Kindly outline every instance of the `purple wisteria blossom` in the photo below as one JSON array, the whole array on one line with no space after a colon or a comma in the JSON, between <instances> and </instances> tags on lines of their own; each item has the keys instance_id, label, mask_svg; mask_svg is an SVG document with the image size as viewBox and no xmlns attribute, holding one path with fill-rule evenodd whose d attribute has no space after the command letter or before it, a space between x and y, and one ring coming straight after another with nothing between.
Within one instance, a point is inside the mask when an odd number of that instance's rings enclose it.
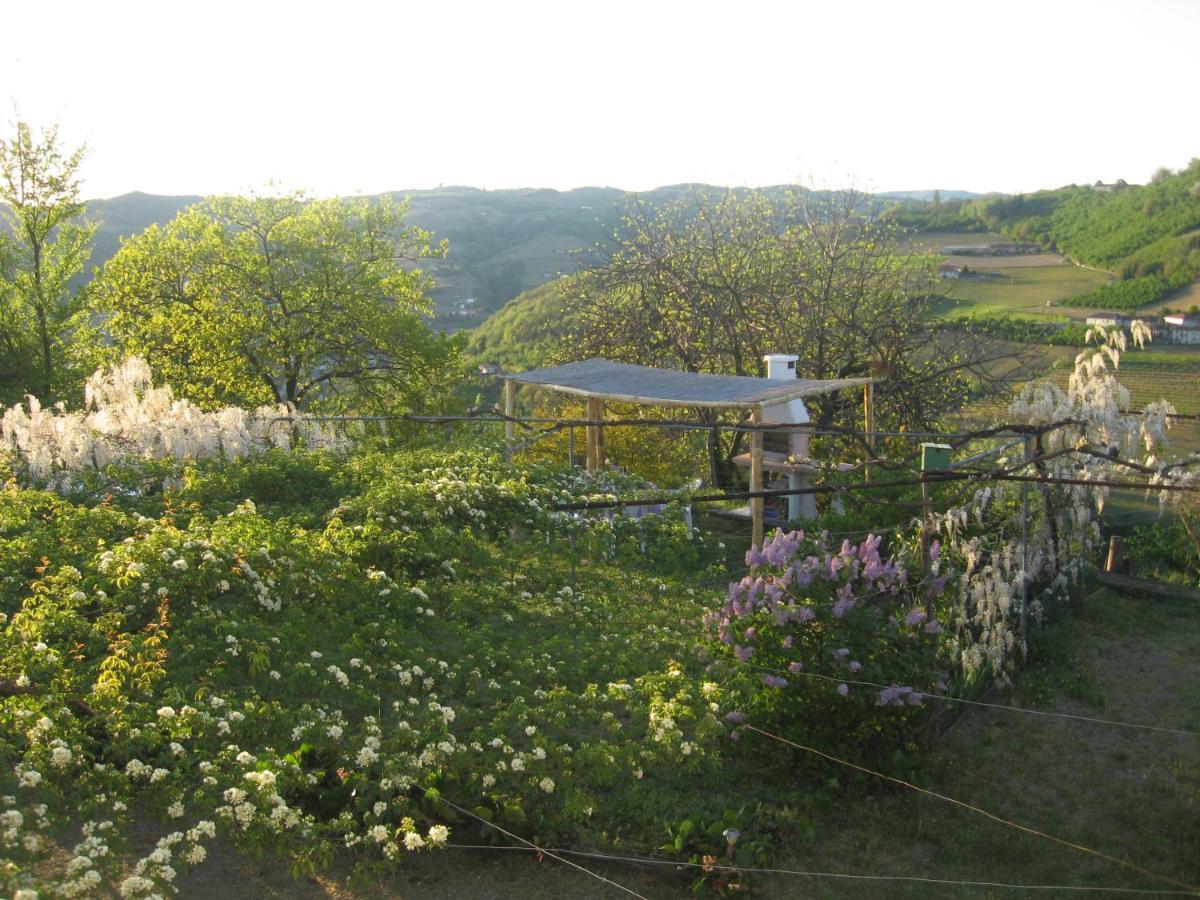
<instances>
[{"instance_id":1,"label":"purple wisteria blossom","mask_svg":"<svg viewBox=\"0 0 1200 900\"><path fill-rule=\"evenodd\" d=\"M878 693L876 705L900 707L907 706L919 706L923 704L924 695L911 687L892 683L889 687L885 688Z\"/></svg>"},{"instance_id":2,"label":"purple wisteria blossom","mask_svg":"<svg viewBox=\"0 0 1200 900\"><path fill-rule=\"evenodd\" d=\"M860 629L891 629L898 638L913 639L912 629L923 629L924 634L937 634L941 628L923 607L910 607L908 572L899 556L888 559L881 556L882 537L874 534L857 543L846 540L832 546L828 533L813 534L776 530L759 546L752 547L745 556L750 573L730 583L722 606L701 618L707 633L729 648L737 660L747 663L752 657L763 666L780 669L780 674L759 675L763 685L778 689L790 684L783 672L795 676L804 669L803 660L815 665L821 657L817 649L838 634L847 640ZM858 674L864 668L849 646L822 650L825 662L836 659L843 674ZM898 694L883 691L881 705L915 705L921 702L921 694L908 689ZM849 685L842 681L835 688L841 696L849 695Z\"/></svg>"}]
</instances>

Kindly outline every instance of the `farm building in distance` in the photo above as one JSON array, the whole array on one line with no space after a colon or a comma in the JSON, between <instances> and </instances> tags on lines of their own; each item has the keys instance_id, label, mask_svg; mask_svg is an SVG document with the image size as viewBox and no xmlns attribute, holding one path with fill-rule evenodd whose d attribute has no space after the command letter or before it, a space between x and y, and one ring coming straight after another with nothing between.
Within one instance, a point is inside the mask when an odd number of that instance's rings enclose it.
<instances>
[{"instance_id":1,"label":"farm building in distance","mask_svg":"<svg viewBox=\"0 0 1200 900\"><path fill-rule=\"evenodd\" d=\"M1035 243L1025 242L997 241L983 244L953 245L944 245L940 248L942 253L948 255L975 256L1007 256L1033 254L1040 252L1040 248Z\"/></svg>"},{"instance_id":2,"label":"farm building in distance","mask_svg":"<svg viewBox=\"0 0 1200 900\"><path fill-rule=\"evenodd\" d=\"M1163 319L1165 326L1166 338L1168 342L1172 343L1194 345L1200 344L1200 314L1192 313L1175 313L1164 315Z\"/></svg>"},{"instance_id":3,"label":"farm building in distance","mask_svg":"<svg viewBox=\"0 0 1200 900\"><path fill-rule=\"evenodd\" d=\"M1086 324L1090 326L1114 327L1127 329L1136 318L1149 326L1153 340L1169 344L1200 345L1200 315L1193 313L1170 313L1163 316L1138 316L1112 312L1097 312L1087 317Z\"/></svg>"},{"instance_id":4,"label":"farm building in distance","mask_svg":"<svg viewBox=\"0 0 1200 900\"><path fill-rule=\"evenodd\" d=\"M965 266L948 263L944 263L938 266L937 272L937 276L942 279L959 279L962 275L966 268Z\"/></svg>"},{"instance_id":5,"label":"farm building in distance","mask_svg":"<svg viewBox=\"0 0 1200 900\"><path fill-rule=\"evenodd\" d=\"M1090 326L1115 327L1128 328L1133 321L1133 317L1123 314L1112 312L1099 312L1088 316L1085 323Z\"/></svg>"}]
</instances>

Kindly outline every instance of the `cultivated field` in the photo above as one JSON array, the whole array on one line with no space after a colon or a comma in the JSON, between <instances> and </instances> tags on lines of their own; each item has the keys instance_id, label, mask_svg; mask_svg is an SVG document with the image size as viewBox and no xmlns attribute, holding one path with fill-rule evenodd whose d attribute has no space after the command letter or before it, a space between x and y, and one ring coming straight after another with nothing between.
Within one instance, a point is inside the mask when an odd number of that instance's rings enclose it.
<instances>
[{"instance_id":1,"label":"cultivated field","mask_svg":"<svg viewBox=\"0 0 1200 900\"><path fill-rule=\"evenodd\" d=\"M1197 278L1192 284L1172 294L1168 300L1145 307L1143 311L1149 313L1157 313L1165 309L1177 310L1181 309L1185 310L1200 307L1200 278Z\"/></svg>"},{"instance_id":2,"label":"cultivated field","mask_svg":"<svg viewBox=\"0 0 1200 900\"><path fill-rule=\"evenodd\" d=\"M952 318L974 315L987 316L1008 315L1018 318L1055 321L1084 320L1091 310L1055 306L1060 300L1096 289L1110 280L1102 273L1067 265L1051 265L1025 268L1008 268L995 278L946 280L942 283L950 301L940 312L943 317Z\"/></svg>"},{"instance_id":3,"label":"cultivated field","mask_svg":"<svg viewBox=\"0 0 1200 900\"><path fill-rule=\"evenodd\" d=\"M1037 268L1055 265L1071 265L1064 257L1055 253L1039 253L1008 256L996 256L986 255L974 256L957 254L945 257L947 262L963 265L974 271L988 272L1020 268Z\"/></svg>"},{"instance_id":4,"label":"cultivated field","mask_svg":"<svg viewBox=\"0 0 1200 900\"><path fill-rule=\"evenodd\" d=\"M965 232L946 232L944 233L923 233L906 235L900 242L901 249L907 252L913 252L939 254L942 246L947 245L982 245L1005 240L1003 236L995 233Z\"/></svg>"}]
</instances>

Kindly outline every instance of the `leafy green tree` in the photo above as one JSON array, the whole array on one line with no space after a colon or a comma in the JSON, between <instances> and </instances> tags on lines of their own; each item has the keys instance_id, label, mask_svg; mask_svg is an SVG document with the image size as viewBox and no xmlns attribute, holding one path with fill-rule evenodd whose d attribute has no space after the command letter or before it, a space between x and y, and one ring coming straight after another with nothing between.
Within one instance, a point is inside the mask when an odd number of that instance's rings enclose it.
<instances>
[{"instance_id":1,"label":"leafy green tree","mask_svg":"<svg viewBox=\"0 0 1200 900\"><path fill-rule=\"evenodd\" d=\"M588 270L573 283L580 306L578 335L563 351L575 355L598 355L697 372L765 376L764 355L775 351L799 354L798 371L807 378L853 377L884 369L903 379L878 391L883 407L911 425L930 422L953 396L962 362L960 347L953 354L919 352L930 340L923 327L931 309L933 280L928 258L897 254L894 228L864 215L869 200L856 194L820 194L800 191L771 198L760 192L695 193L662 210L636 205L617 238L618 248L611 258ZM841 415L835 401L817 400L822 420L830 424Z\"/></svg>"},{"instance_id":2,"label":"leafy green tree","mask_svg":"<svg viewBox=\"0 0 1200 900\"><path fill-rule=\"evenodd\" d=\"M157 374L186 396L204 405L286 403L302 408L417 408L440 396L461 341L434 334L428 326L430 281L417 266L419 261L444 252L428 233L405 224L406 205L390 200L307 200L298 194L279 197L217 197L188 208L164 227L153 226L126 242L104 268L96 284L93 307L113 344L107 355L137 354L146 357Z\"/></svg>"},{"instance_id":3,"label":"leafy green tree","mask_svg":"<svg viewBox=\"0 0 1200 900\"><path fill-rule=\"evenodd\" d=\"M934 300L929 259L897 254L893 228L868 216L869 199L852 193L823 194L801 191L772 196L754 191L717 194L697 191L662 209L635 202L616 238L617 251L570 283L578 309L577 333L560 349L560 359L596 356L687 371L764 377L763 355L774 352L796 353L800 377L820 379L885 374L876 391L879 427L927 426L964 398L971 382L987 378L989 357L1012 355L1008 349L988 351L981 335L928 332L926 327ZM835 394L812 398L809 411L818 424L857 427L862 422L859 396ZM722 481L719 449L710 437L709 474L714 481ZM697 408L692 416L712 422L714 411ZM723 448L726 455L739 451L737 435Z\"/></svg>"},{"instance_id":4,"label":"leafy green tree","mask_svg":"<svg viewBox=\"0 0 1200 900\"><path fill-rule=\"evenodd\" d=\"M0 140L0 393L10 400L24 393L33 393L45 402L56 398L67 385L65 349L81 296L71 281L84 270L96 226L79 221L85 207L80 198L79 168L85 148L67 150L61 146L56 125L36 134L27 123L17 120L13 137Z\"/></svg>"}]
</instances>

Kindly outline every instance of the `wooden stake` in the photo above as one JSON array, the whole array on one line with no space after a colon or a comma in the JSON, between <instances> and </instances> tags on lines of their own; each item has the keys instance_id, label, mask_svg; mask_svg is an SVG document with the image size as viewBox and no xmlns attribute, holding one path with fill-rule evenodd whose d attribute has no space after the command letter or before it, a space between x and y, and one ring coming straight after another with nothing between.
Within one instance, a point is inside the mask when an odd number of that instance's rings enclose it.
<instances>
[{"instance_id":1,"label":"wooden stake","mask_svg":"<svg viewBox=\"0 0 1200 900\"><path fill-rule=\"evenodd\" d=\"M763 431L757 430L751 433L750 492L757 492L763 489ZM752 544L759 547L763 545L764 531L764 498L758 497L751 499L752 525ZM760 407L752 411L750 419L752 425L762 425L762 412Z\"/></svg>"},{"instance_id":2,"label":"wooden stake","mask_svg":"<svg viewBox=\"0 0 1200 900\"><path fill-rule=\"evenodd\" d=\"M603 465L604 456L603 443L603 427L599 425L587 425L586 429L587 447L587 471L592 472L599 470ZM603 400L596 398L588 398L586 406L587 420L598 421L602 419L604 415L605 405Z\"/></svg>"},{"instance_id":3,"label":"wooden stake","mask_svg":"<svg viewBox=\"0 0 1200 900\"><path fill-rule=\"evenodd\" d=\"M864 421L864 431L870 454L874 456L875 444L875 416L873 383L868 383L863 387ZM870 467L864 467L864 481L870 481Z\"/></svg>"},{"instance_id":4,"label":"wooden stake","mask_svg":"<svg viewBox=\"0 0 1200 900\"><path fill-rule=\"evenodd\" d=\"M1115 534L1110 536L1110 540L1108 554L1103 572L1110 574L1125 574L1124 556L1122 538Z\"/></svg>"},{"instance_id":5,"label":"wooden stake","mask_svg":"<svg viewBox=\"0 0 1200 900\"><path fill-rule=\"evenodd\" d=\"M517 384L512 378L505 381L504 394L504 408L505 416L509 418L505 422L505 440L511 442L514 436L514 424L511 420L515 413L515 400Z\"/></svg>"}]
</instances>

